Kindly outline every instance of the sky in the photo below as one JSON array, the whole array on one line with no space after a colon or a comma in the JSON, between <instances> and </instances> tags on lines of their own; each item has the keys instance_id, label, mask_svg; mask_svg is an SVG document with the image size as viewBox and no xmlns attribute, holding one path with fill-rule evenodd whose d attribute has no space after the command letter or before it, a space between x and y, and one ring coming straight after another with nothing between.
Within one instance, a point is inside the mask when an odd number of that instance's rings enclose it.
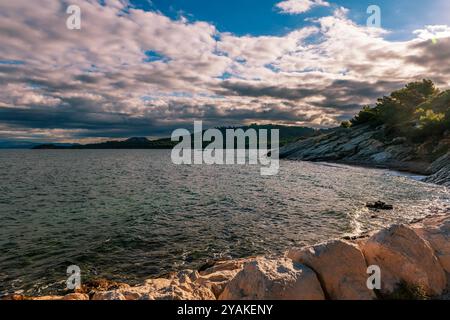
<instances>
[{"instance_id":1,"label":"sky","mask_svg":"<svg viewBox=\"0 0 450 320\"><path fill-rule=\"evenodd\" d=\"M138 136L153 138L167 136L177 128L191 128L194 120L203 120L204 127L233 126L254 123L271 123L321 128L337 126L341 121L351 118L362 106L375 103L376 99L413 81L430 78L442 89L450 88L450 1L388 0L335 0L101 0L0 0L0 140L15 140L45 142L89 142ZM81 29L70 30L66 26L68 5L78 5L81 11ZM380 25L376 27L366 24L371 14L366 11L371 4L380 8Z\"/></svg>"}]
</instances>

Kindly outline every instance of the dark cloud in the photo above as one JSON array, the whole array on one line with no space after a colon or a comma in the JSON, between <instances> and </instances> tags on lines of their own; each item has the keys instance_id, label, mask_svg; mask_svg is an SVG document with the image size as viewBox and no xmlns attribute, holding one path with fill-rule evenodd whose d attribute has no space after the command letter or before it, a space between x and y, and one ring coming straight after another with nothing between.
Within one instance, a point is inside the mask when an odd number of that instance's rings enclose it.
<instances>
[{"instance_id":1,"label":"dark cloud","mask_svg":"<svg viewBox=\"0 0 450 320\"><path fill-rule=\"evenodd\" d=\"M433 79L446 80L442 82L447 83L449 78L450 70L450 38L444 38L438 39L433 43L431 40L414 43L410 46L410 51L415 53L405 57L406 62L418 65L419 66L427 68L428 77L432 77ZM444 79L441 78L443 75Z\"/></svg>"},{"instance_id":2,"label":"dark cloud","mask_svg":"<svg viewBox=\"0 0 450 320\"><path fill-rule=\"evenodd\" d=\"M47 140L52 140L52 130L66 131L69 138L96 137L163 136L180 127L191 128L193 120L203 120L206 126L237 125L252 122L277 122L315 126L332 126L350 117L365 104L370 103L411 81L429 77L444 86L449 84L450 39L440 39L434 44L430 41L391 42L350 21L342 12L315 20L311 25L280 36L239 36L219 31L211 23L171 19L158 12L147 12L137 9L128 11L113 5L96 1L70 0L70 4L79 4L83 11L83 30L73 31L64 28L66 2L50 0L35 0L32 7L27 0L15 0L2 3L0 59L0 129L14 137L37 131L47 134Z\"/></svg>"},{"instance_id":3,"label":"dark cloud","mask_svg":"<svg viewBox=\"0 0 450 320\"><path fill-rule=\"evenodd\" d=\"M324 101L312 103L316 106L326 108L338 108L344 110L350 109L353 110L361 107L360 101L364 99L369 99L373 101L377 98L390 93L391 91L402 87L405 83L398 81L378 81L374 83L370 81L340 80L335 80L328 85L323 87L311 88L298 87L292 88L288 88L273 86L268 86L263 83L252 83L225 81L222 84L222 90L217 91L218 94L233 96L262 97L268 97L296 101L300 101L306 98L315 97L322 97Z\"/></svg>"}]
</instances>

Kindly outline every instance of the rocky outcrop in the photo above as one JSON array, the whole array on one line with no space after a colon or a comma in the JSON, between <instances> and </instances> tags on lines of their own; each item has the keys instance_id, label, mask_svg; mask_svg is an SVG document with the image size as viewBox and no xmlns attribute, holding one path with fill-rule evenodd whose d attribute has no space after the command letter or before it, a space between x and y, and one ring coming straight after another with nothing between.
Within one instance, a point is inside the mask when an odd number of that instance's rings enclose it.
<instances>
[{"instance_id":1,"label":"rocky outcrop","mask_svg":"<svg viewBox=\"0 0 450 320\"><path fill-rule=\"evenodd\" d=\"M199 277L199 273L196 271L186 270L174 275L169 278L152 279L148 280L141 286L127 288L97 293L93 296L93 300L215 300L216 298L212 291L206 286L196 282Z\"/></svg>"},{"instance_id":2,"label":"rocky outcrop","mask_svg":"<svg viewBox=\"0 0 450 320\"><path fill-rule=\"evenodd\" d=\"M3 299L6 300L40 300L44 301L55 300L65 300L69 301L80 300L89 300L89 296L87 294L81 293L72 293L64 296L49 296L31 297L27 297L23 295L15 294L7 297Z\"/></svg>"},{"instance_id":3,"label":"rocky outcrop","mask_svg":"<svg viewBox=\"0 0 450 320\"><path fill-rule=\"evenodd\" d=\"M314 270L317 274L330 299L337 300L371 300L376 298L375 293L366 286L367 276L367 267L365 259L360 249L357 245L341 240L335 240L329 242L309 247L298 249L291 249L286 255L294 261L304 264Z\"/></svg>"},{"instance_id":4,"label":"rocky outcrop","mask_svg":"<svg viewBox=\"0 0 450 320\"><path fill-rule=\"evenodd\" d=\"M441 295L446 287L446 277L443 269L434 253L433 249L426 240L422 238L410 227L403 225L394 225L375 234L366 241L362 247L364 255L369 265L375 265L380 267L382 275L381 279L381 292L387 294L392 293L402 281L421 288L430 296Z\"/></svg>"},{"instance_id":5,"label":"rocky outcrop","mask_svg":"<svg viewBox=\"0 0 450 320\"><path fill-rule=\"evenodd\" d=\"M445 141L437 145L432 151L427 143L420 145L409 142L405 137L398 137L391 139L386 137L383 126L375 127L367 125L361 125L351 128L336 128L324 134L286 145L280 149L280 157L293 160L314 161L325 161L385 168L412 172L423 175L432 175L425 180L429 182L450 186L450 153L434 161L430 160L430 154L434 154L450 148L450 141Z\"/></svg>"},{"instance_id":6,"label":"rocky outcrop","mask_svg":"<svg viewBox=\"0 0 450 320\"><path fill-rule=\"evenodd\" d=\"M325 297L320 284L315 273L309 268L301 264L294 262L289 259L268 259L260 257L246 263L243 268L227 285L219 298L221 300L324 300Z\"/></svg>"},{"instance_id":7,"label":"rocky outcrop","mask_svg":"<svg viewBox=\"0 0 450 320\"><path fill-rule=\"evenodd\" d=\"M200 276L196 282L210 289L214 294L218 298L224 290L226 285L242 270L245 263L252 261L253 258L243 259L229 260L214 262L212 266L201 271L200 272Z\"/></svg>"},{"instance_id":8,"label":"rocky outcrop","mask_svg":"<svg viewBox=\"0 0 450 320\"><path fill-rule=\"evenodd\" d=\"M413 225L413 227L417 234L428 242L433 249L435 254L439 261L441 265L448 275L450 275L450 220L447 216L443 215L444 216L438 216L430 217L420 222Z\"/></svg>"},{"instance_id":9,"label":"rocky outcrop","mask_svg":"<svg viewBox=\"0 0 450 320\"><path fill-rule=\"evenodd\" d=\"M333 240L322 244L290 250L282 257L255 257L210 263L197 271L187 270L172 274L164 278L150 279L137 287L103 280L86 283L79 292L61 296L28 297L16 294L3 298L11 300L153 300L169 299L173 300L258 299L288 299L293 300L348 299L367 300L379 297L368 286L368 267L378 266L381 273L381 297L397 291L403 286L410 288L417 288L427 296L437 296L443 294L440 298L449 298L448 292L450 285L450 215L434 215L408 225L394 225L369 235L363 235L352 240Z\"/></svg>"},{"instance_id":10,"label":"rocky outcrop","mask_svg":"<svg viewBox=\"0 0 450 320\"><path fill-rule=\"evenodd\" d=\"M441 157L434 162L432 164L429 169L433 174L428 177L424 180L426 182L444 185L450 188L450 152L445 155Z\"/></svg>"},{"instance_id":11,"label":"rocky outcrop","mask_svg":"<svg viewBox=\"0 0 450 320\"><path fill-rule=\"evenodd\" d=\"M426 173L429 163L415 159L415 146L410 144L406 143L405 139L397 138L390 141L384 141L379 137L383 135L383 127L360 126L350 129L340 128L334 129L325 134L313 137L290 144L280 149L280 157L294 160L315 161L330 161L390 168Z\"/></svg>"}]
</instances>

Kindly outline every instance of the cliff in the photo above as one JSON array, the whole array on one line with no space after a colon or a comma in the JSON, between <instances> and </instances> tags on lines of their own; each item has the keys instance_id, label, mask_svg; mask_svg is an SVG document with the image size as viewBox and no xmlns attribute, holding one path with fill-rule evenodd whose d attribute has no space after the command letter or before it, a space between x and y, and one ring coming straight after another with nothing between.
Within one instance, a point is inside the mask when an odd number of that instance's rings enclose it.
<instances>
[{"instance_id":1,"label":"cliff","mask_svg":"<svg viewBox=\"0 0 450 320\"><path fill-rule=\"evenodd\" d=\"M450 153L445 153L449 148L449 141L445 139L440 141L417 143L410 142L404 137L386 137L384 126L360 125L350 128L338 128L324 134L286 145L280 149L280 157L292 160L315 161L325 161L392 169L395 170L406 171L423 175L431 175L425 181L450 186Z\"/></svg>"}]
</instances>

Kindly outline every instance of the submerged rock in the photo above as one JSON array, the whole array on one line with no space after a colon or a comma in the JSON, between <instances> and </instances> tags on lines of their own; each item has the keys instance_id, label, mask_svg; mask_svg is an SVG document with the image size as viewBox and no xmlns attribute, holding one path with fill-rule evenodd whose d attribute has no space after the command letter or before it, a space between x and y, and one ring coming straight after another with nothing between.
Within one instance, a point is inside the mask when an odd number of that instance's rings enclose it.
<instances>
[{"instance_id":1,"label":"submerged rock","mask_svg":"<svg viewBox=\"0 0 450 320\"><path fill-rule=\"evenodd\" d=\"M376 233L365 242L362 247L364 255L367 261L368 265L375 265L380 267L381 271L381 292L387 294L392 293L401 282L420 287L430 296L435 296L441 294L446 287L446 276L431 246L410 227L403 225L395 225Z\"/></svg>"},{"instance_id":2,"label":"submerged rock","mask_svg":"<svg viewBox=\"0 0 450 320\"><path fill-rule=\"evenodd\" d=\"M268 259L260 257L246 263L243 268L227 285L219 298L221 300L323 300L325 297L316 274L309 268L286 258L274 259Z\"/></svg>"},{"instance_id":3,"label":"submerged rock","mask_svg":"<svg viewBox=\"0 0 450 320\"><path fill-rule=\"evenodd\" d=\"M316 272L329 298L336 300L371 300L376 298L374 292L367 287L367 267L365 259L361 251L357 245L341 240L336 240L309 247L298 249L293 249L288 252L287 256L295 261L306 265Z\"/></svg>"},{"instance_id":4,"label":"submerged rock","mask_svg":"<svg viewBox=\"0 0 450 320\"><path fill-rule=\"evenodd\" d=\"M384 202L380 201L377 201L372 203L368 203L367 202L366 207L370 209L383 210L392 210L394 209L393 205L390 205Z\"/></svg>"}]
</instances>

